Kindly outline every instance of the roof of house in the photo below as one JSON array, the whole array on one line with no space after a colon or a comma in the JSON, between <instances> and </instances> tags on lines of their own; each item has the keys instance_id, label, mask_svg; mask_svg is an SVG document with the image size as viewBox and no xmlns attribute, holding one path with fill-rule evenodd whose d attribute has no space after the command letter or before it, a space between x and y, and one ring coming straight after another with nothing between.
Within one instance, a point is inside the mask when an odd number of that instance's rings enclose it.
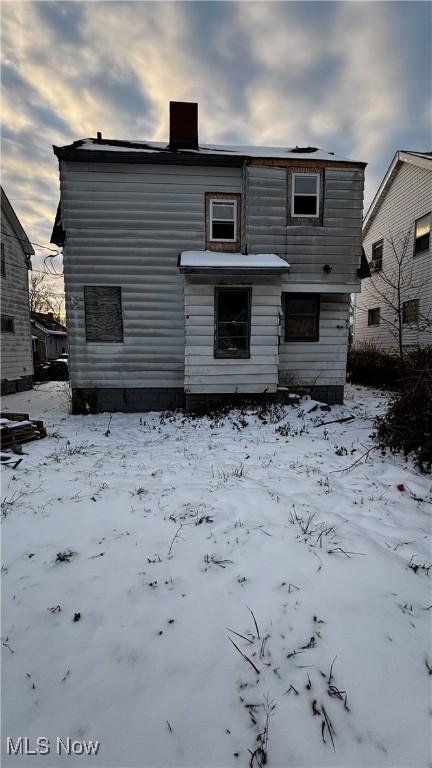
<instances>
[{"instance_id":1,"label":"roof of house","mask_svg":"<svg viewBox=\"0 0 432 768\"><path fill-rule=\"evenodd\" d=\"M286 159L295 160L317 160L329 162L354 164L365 166L366 163L355 161L345 157L339 156L332 152L314 147L277 147L222 145L208 145L200 144L198 149L173 149L169 144L161 142L122 141L98 138L86 138L62 147L53 146L54 152L59 159L78 160L106 161L108 155L111 162L153 162L157 156L160 160L165 158L171 162L176 158L191 161L207 162L212 161L221 165L221 161L231 164L241 165L243 161L249 158Z\"/></svg>"},{"instance_id":2,"label":"roof of house","mask_svg":"<svg viewBox=\"0 0 432 768\"><path fill-rule=\"evenodd\" d=\"M184 273L199 272L212 272L216 271L233 274L254 274L271 274L289 271L290 265L278 256L270 253L260 254L246 254L227 252L206 251L184 251L179 256L179 270Z\"/></svg>"},{"instance_id":3,"label":"roof of house","mask_svg":"<svg viewBox=\"0 0 432 768\"><path fill-rule=\"evenodd\" d=\"M1 208L8 220L17 238L21 243L24 253L28 255L34 255L34 250L12 206L2 186L1 188ZM2 231L3 236L7 236L6 232Z\"/></svg>"},{"instance_id":4,"label":"roof of house","mask_svg":"<svg viewBox=\"0 0 432 768\"><path fill-rule=\"evenodd\" d=\"M420 152L408 150L398 150L395 154L365 216L363 223L363 235L365 235L385 198L386 194L403 162L432 171L432 152Z\"/></svg>"},{"instance_id":5,"label":"roof of house","mask_svg":"<svg viewBox=\"0 0 432 768\"><path fill-rule=\"evenodd\" d=\"M36 327L48 335L66 335L67 331L66 327L56 320L54 318L51 313L47 313L31 312L31 321L34 322Z\"/></svg>"}]
</instances>

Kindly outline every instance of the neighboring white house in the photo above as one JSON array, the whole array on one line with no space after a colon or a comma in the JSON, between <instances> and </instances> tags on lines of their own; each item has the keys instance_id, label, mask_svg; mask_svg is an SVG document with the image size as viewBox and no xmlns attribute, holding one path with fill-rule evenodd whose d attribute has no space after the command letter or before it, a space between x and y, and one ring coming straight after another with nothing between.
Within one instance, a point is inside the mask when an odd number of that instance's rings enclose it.
<instances>
[{"instance_id":1,"label":"neighboring white house","mask_svg":"<svg viewBox=\"0 0 432 768\"><path fill-rule=\"evenodd\" d=\"M63 246L70 375L74 410L141 410L194 405L234 395L269 394L282 399L288 389L308 392L328 402L342 402L345 383L350 294L360 290L361 232L365 163L349 160L313 147L282 148L214 146L198 144L198 104L170 102L170 143L116 141L98 138L77 141L69 146L53 148L60 165L61 199L51 241Z\"/></svg>"},{"instance_id":2,"label":"neighboring white house","mask_svg":"<svg viewBox=\"0 0 432 768\"><path fill-rule=\"evenodd\" d=\"M2 187L1 190L1 391L2 395L33 388L33 369L28 282L28 271L31 267L30 258L34 251Z\"/></svg>"},{"instance_id":3,"label":"neighboring white house","mask_svg":"<svg viewBox=\"0 0 432 768\"><path fill-rule=\"evenodd\" d=\"M363 229L363 245L372 275L362 281L361 294L356 296L354 314L354 345L372 341L385 350L397 349L399 345L398 330L400 326L403 346L432 344L432 264L431 241L432 177L432 152L397 151L364 220Z\"/></svg>"},{"instance_id":4,"label":"neighboring white house","mask_svg":"<svg viewBox=\"0 0 432 768\"><path fill-rule=\"evenodd\" d=\"M55 360L63 353L67 352L67 331L65 327L55 319L52 312L45 313L37 312L31 312L31 322L33 345L33 350L34 364Z\"/></svg>"}]
</instances>

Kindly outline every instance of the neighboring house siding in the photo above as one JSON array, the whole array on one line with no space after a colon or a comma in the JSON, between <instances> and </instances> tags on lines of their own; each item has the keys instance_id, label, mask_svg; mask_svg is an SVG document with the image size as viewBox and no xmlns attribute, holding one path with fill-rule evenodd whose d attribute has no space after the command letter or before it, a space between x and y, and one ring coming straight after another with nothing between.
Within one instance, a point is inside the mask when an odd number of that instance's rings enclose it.
<instances>
[{"instance_id":1,"label":"neighboring house siding","mask_svg":"<svg viewBox=\"0 0 432 768\"><path fill-rule=\"evenodd\" d=\"M407 287L403 300L420 299L420 312L431 317L431 325L428 332L420 332L413 326L403 325L403 344L432 344L432 272L431 249L413 257L415 219L431 211L432 205L432 170L418 167L410 163L401 162L398 167L372 222L365 235L363 244L368 262L372 255L372 244L384 238L383 261L383 270L388 276L394 268L394 259L388 238L393 237L410 232L405 272ZM397 347L397 341L385 320L395 321L395 315L378 292L386 289L377 272L373 277L363 280L361 294L356 297L354 319L354 343L371 342L378 344L380 348L389 350ZM368 327L368 310L378 307L381 311L380 325ZM373 288L374 282L379 290Z\"/></svg>"},{"instance_id":2,"label":"neighboring house siding","mask_svg":"<svg viewBox=\"0 0 432 768\"><path fill-rule=\"evenodd\" d=\"M349 294L321 294L320 303L319 334L319 342L284 342L283 330L279 352L280 364L279 383L288 386L300 385L320 387L327 386L344 386L346 378L346 366L349 319Z\"/></svg>"},{"instance_id":3,"label":"neighboring house siding","mask_svg":"<svg viewBox=\"0 0 432 768\"><path fill-rule=\"evenodd\" d=\"M280 305L280 277L273 279L258 276L250 280L242 279L230 280L197 278L193 280L185 278L185 319L186 335L185 358L185 390L186 394L205 393L252 393L275 392L278 384L278 340ZM250 357L246 359L214 358L215 316L215 286L242 288L251 287L251 320Z\"/></svg>"},{"instance_id":4,"label":"neighboring house siding","mask_svg":"<svg viewBox=\"0 0 432 768\"><path fill-rule=\"evenodd\" d=\"M6 276L0 277L1 287L1 315L14 319L14 333L1 333L1 372L2 388L4 392L13 391L23 385L27 388L31 387L31 380L33 372L28 287L28 272L25 253L3 209L2 210L1 222L2 234L1 241L4 249Z\"/></svg>"},{"instance_id":5,"label":"neighboring house siding","mask_svg":"<svg viewBox=\"0 0 432 768\"><path fill-rule=\"evenodd\" d=\"M62 163L61 169L62 215L66 233L64 265L66 292L66 305L69 334L70 375L73 387L134 388L184 388L184 312L183 279L177 268L178 253L184 250L201 250L205 248L205 192L242 192L241 168L224 168L148 165ZM84 290L85 285L121 286L124 335L123 343L85 343Z\"/></svg>"}]
</instances>

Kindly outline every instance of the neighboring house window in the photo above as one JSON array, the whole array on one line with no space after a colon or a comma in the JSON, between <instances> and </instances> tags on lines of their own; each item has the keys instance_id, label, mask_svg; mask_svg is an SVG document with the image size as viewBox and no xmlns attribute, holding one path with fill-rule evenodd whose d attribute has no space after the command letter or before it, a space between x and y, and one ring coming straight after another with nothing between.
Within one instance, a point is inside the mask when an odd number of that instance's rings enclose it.
<instances>
[{"instance_id":1,"label":"neighboring house window","mask_svg":"<svg viewBox=\"0 0 432 768\"><path fill-rule=\"evenodd\" d=\"M431 216L430 213L416 220L415 225L415 238L414 253L417 254L428 250L430 245Z\"/></svg>"},{"instance_id":2,"label":"neighboring house window","mask_svg":"<svg viewBox=\"0 0 432 768\"><path fill-rule=\"evenodd\" d=\"M3 243L1 243L1 277L6 277L6 263L5 248Z\"/></svg>"},{"instance_id":3,"label":"neighboring house window","mask_svg":"<svg viewBox=\"0 0 432 768\"><path fill-rule=\"evenodd\" d=\"M292 294L286 293L284 296L285 324L285 341L319 341L319 328L320 296L316 294Z\"/></svg>"},{"instance_id":4,"label":"neighboring house window","mask_svg":"<svg viewBox=\"0 0 432 768\"><path fill-rule=\"evenodd\" d=\"M372 244L372 262L371 267L374 272L382 270L383 264L383 241L382 239Z\"/></svg>"},{"instance_id":5,"label":"neighboring house window","mask_svg":"<svg viewBox=\"0 0 432 768\"><path fill-rule=\"evenodd\" d=\"M241 197L239 194L223 193L214 193L208 192L205 197L206 211L205 215L206 223L206 247L213 250L222 250L235 251L240 250L240 239Z\"/></svg>"},{"instance_id":6,"label":"neighboring house window","mask_svg":"<svg viewBox=\"0 0 432 768\"><path fill-rule=\"evenodd\" d=\"M377 308L373 308L368 310L368 326L378 326L380 323L380 309L379 307Z\"/></svg>"},{"instance_id":7,"label":"neighboring house window","mask_svg":"<svg viewBox=\"0 0 432 768\"><path fill-rule=\"evenodd\" d=\"M219 358L250 358L251 300L251 289L229 288L215 288L215 340L214 357Z\"/></svg>"},{"instance_id":8,"label":"neighboring house window","mask_svg":"<svg viewBox=\"0 0 432 768\"><path fill-rule=\"evenodd\" d=\"M419 314L419 299L403 302L403 308L402 317L403 323L414 323L418 322Z\"/></svg>"},{"instance_id":9,"label":"neighboring house window","mask_svg":"<svg viewBox=\"0 0 432 768\"><path fill-rule=\"evenodd\" d=\"M84 286L85 321L86 339L87 342L123 342L123 325L122 312L121 287L95 286Z\"/></svg>"},{"instance_id":10,"label":"neighboring house window","mask_svg":"<svg viewBox=\"0 0 432 768\"><path fill-rule=\"evenodd\" d=\"M10 316L2 315L1 316L1 332L4 333L9 333L13 334L15 333L15 329L14 318Z\"/></svg>"},{"instance_id":11,"label":"neighboring house window","mask_svg":"<svg viewBox=\"0 0 432 768\"><path fill-rule=\"evenodd\" d=\"M319 217L320 174L316 174L300 173L302 174L293 173L292 186L292 216L299 217Z\"/></svg>"}]
</instances>

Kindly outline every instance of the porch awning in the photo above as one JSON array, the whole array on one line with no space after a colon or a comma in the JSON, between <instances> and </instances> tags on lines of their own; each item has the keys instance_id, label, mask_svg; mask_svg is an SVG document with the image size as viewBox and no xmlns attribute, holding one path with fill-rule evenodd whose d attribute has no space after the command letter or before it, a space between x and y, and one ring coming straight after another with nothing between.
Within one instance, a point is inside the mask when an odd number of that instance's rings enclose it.
<instances>
[{"instance_id":1,"label":"porch awning","mask_svg":"<svg viewBox=\"0 0 432 768\"><path fill-rule=\"evenodd\" d=\"M184 251L179 256L178 265L181 273L230 274L259 274L266 275L283 273L289 271L291 265L275 254L248 254L207 251Z\"/></svg>"}]
</instances>

